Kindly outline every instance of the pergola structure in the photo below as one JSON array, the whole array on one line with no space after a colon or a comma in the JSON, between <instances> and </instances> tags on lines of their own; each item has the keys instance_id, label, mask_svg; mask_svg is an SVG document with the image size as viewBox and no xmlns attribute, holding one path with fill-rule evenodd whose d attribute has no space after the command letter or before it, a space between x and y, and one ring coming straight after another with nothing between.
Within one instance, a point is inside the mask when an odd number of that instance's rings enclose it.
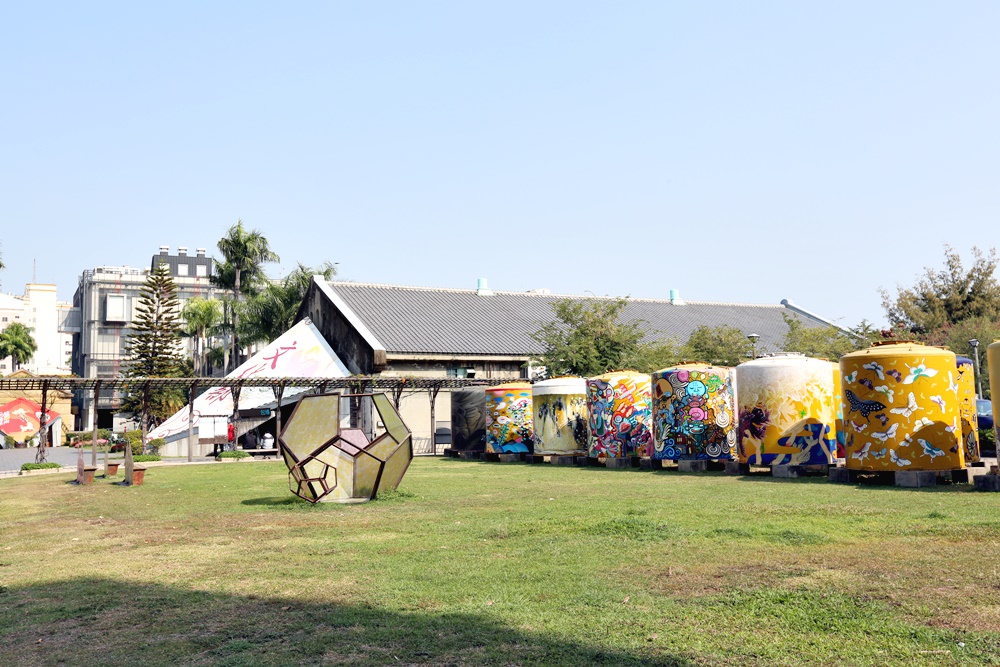
<instances>
[{"instance_id":1,"label":"pergola structure","mask_svg":"<svg viewBox=\"0 0 1000 667\"><path fill-rule=\"evenodd\" d=\"M33 377L0 378L0 390L25 391L41 391L41 425L36 462L45 462L47 442L47 421L45 417L48 391L93 392L95 404L101 392L121 391L142 394L144 411L150 391L171 388L188 390L188 461L193 460L193 422L194 400L199 389L225 387L231 389L234 405L234 420L238 420L240 391L245 387L265 387L273 390L279 409L276 413L277 430L280 434L280 403L286 387L302 388L321 394L333 389L347 389L352 393L384 392L388 394L397 410L403 391L427 391L429 396L432 429L435 422L435 403L438 393L443 389L456 389L479 386L486 387L509 382L510 378L480 379L450 378L417 378L374 376L325 377L294 377L272 378L258 376L246 378L117 378L111 379L56 376L37 376ZM92 439L92 466L97 466L97 427L95 418Z\"/></svg>"}]
</instances>

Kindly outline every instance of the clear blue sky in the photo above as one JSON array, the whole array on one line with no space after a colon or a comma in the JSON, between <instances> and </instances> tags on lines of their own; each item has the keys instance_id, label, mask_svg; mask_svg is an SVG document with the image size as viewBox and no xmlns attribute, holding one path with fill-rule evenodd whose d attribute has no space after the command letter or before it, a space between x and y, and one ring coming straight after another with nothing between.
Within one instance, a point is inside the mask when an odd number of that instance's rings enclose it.
<instances>
[{"instance_id":1,"label":"clear blue sky","mask_svg":"<svg viewBox=\"0 0 1000 667\"><path fill-rule=\"evenodd\" d=\"M970 247L993 247L999 212L1000 86L1000 4L993 2L505 2L8 2L0 21L0 218L3 291L20 294L37 258L37 281L58 283L60 298L71 299L80 271L100 265L146 266L160 244L210 248L238 218L267 235L283 261L275 276L301 263L337 262L344 279L397 284L472 288L480 275L495 289L665 297L673 287L689 300L777 303L783 298L850 327L862 319L884 321L877 288L912 284L925 266L943 266L942 244L949 243L971 262Z\"/></svg>"}]
</instances>

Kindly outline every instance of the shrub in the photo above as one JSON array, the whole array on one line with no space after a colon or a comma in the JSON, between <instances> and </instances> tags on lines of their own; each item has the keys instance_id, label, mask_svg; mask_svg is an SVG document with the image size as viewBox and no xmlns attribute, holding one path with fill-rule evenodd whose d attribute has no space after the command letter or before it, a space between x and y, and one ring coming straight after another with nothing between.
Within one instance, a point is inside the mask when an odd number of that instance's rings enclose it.
<instances>
[{"instance_id":1,"label":"shrub","mask_svg":"<svg viewBox=\"0 0 1000 667\"><path fill-rule=\"evenodd\" d=\"M47 469L62 468L61 464L53 462L47 462L45 463L25 463L21 465L21 470L24 471Z\"/></svg>"},{"instance_id":2,"label":"shrub","mask_svg":"<svg viewBox=\"0 0 1000 667\"><path fill-rule=\"evenodd\" d=\"M215 457L218 459L240 459L247 458L251 455L246 452L241 450L235 450L231 451L224 451L220 453Z\"/></svg>"},{"instance_id":3,"label":"shrub","mask_svg":"<svg viewBox=\"0 0 1000 667\"><path fill-rule=\"evenodd\" d=\"M153 454L157 454L162 447L166 444L165 440L162 438L156 438L151 440L148 444L149 449Z\"/></svg>"},{"instance_id":4,"label":"shrub","mask_svg":"<svg viewBox=\"0 0 1000 667\"><path fill-rule=\"evenodd\" d=\"M133 456L133 462L147 462L160 461L161 457L155 454L138 454Z\"/></svg>"}]
</instances>

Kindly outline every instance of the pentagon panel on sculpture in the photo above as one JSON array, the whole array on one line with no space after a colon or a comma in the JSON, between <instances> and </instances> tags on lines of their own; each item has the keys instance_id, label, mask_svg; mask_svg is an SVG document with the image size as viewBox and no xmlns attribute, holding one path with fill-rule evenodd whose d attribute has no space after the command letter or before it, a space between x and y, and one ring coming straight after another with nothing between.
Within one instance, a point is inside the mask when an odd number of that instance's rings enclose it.
<instances>
[{"instance_id":1,"label":"pentagon panel on sculpture","mask_svg":"<svg viewBox=\"0 0 1000 667\"><path fill-rule=\"evenodd\" d=\"M413 458L411 433L385 394L323 394L306 396L300 399L279 438L279 448L289 470L289 487L292 493L310 502L358 503L373 499L379 491L396 489Z\"/></svg>"}]
</instances>

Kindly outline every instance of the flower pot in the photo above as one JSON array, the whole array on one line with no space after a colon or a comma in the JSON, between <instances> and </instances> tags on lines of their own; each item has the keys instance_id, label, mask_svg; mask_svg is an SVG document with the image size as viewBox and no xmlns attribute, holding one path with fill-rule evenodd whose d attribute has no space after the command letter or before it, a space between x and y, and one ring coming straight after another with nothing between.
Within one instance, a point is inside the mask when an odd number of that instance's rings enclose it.
<instances>
[{"instance_id":1,"label":"flower pot","mask_svg":"<svg viewBox=\"0 0 1000 667\"><path fill-rule=\"evenodd\" d=\"M88 466L84 468L82 476L79 479L79 483L82 485L87 485L93 483L96 470L96 467Z\"/></svg>"},{"instance_id":2,"label":"flower pot","mask_svg":"<svg viewBox=\"0 0 1000 667\"><path fill-rule=\"evenodd\" d=\"M121 463L106 463L105 477L112 477L117 475L118 469Z\"/></svg>"},{"instance_id":3,"label":"flower pot","mask_svg":"<svg viewBox=\"0 0 1000 667\"><path fill-rule=\"evenodd\" d=\"M143 467L136 466L133 470L133 479L132 484L133 486L142 485L144 480L146 469Z\"/></svg>"}]
</instances>

